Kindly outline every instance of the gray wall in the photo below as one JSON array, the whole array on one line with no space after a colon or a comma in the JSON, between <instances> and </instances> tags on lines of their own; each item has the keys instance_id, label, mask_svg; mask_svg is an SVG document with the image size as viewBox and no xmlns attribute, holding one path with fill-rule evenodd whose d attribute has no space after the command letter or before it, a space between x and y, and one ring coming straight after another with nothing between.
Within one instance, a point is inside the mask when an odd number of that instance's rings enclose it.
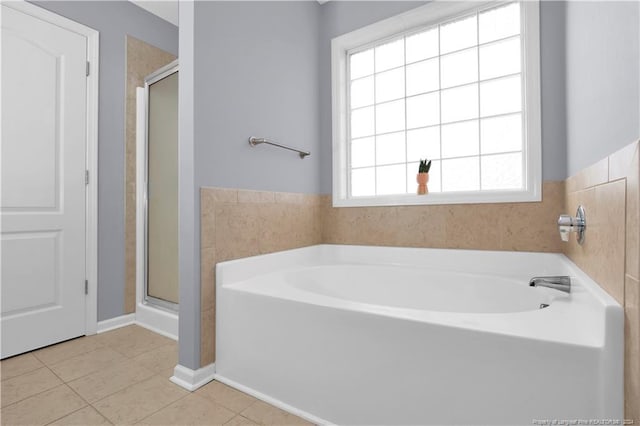
<instances>
[{"instance_id":1,"label":"gray wall","mask_svg":"<svg viewBox=\"0 0 640 426\"><path fill-rule=\"evenodd\" d=\"M178 54L178 28L127 1L39 1L35 4L90 27L100 32L99 133L98 149L99 161L98 216L98 321L112 318L124 314L125 261L124 254L124 189L125 131L124 127L125 113L125 57L126 35L128 34L176 55Z\"/></svg>"},{"instance_id":2,"label":"gray wall","mask_svg":"<svg viewBox=\"0 0 640 426\"><path fill-rule=\"evenodd\" d=\"M199 197L199 190L194 181L195 172L194 137L195 126L194 117L195 69L195 41L194 36L195 6L193 2L179 2L179 39L180 61L179 86L179 145L178 149L179 197L179 274L180 281L179 364L196 371L200 366L200 292L199 268L200 262L199 251L199 209L196 211L196 201Z\"/></svg>"},{"instance_id":3,"label":"gray wall","mask_svg":"<svg viewBox=\"0 0 640 426\"><path fill-rule=\"evenodd\" d=\"M542 135L542 174L544 180L563 180L567 177L566 172L566 107L565 84L565 2L543 1L540 5L540 44L541 68L540 72L541 84L541 113Z\"/></svg>"},{"instance_id":4,"label":"gray wall","mask_svg":"<svg viewBox=\"0 0 640 426\"><path fill-rule=\"evenodd\" d=\"M566 2L566 90L568 175L573 174L637 139L640 135L640 32L640 3L636 2Z\"/></svg>"},{"instance_id":5,"label":"gray wall","mask_svg":"<svg viewBox=\"0 0 640 426\"><path fill-rule=\"evenodd\" d=\"M319 5L316 1L278 2L202 2L196 2L195 21L196 94L195 101L196 185L280 191L319 193L320 174L326 170L320 160L318 84L320 59L317 52L319 36ZM294 153L264 145L252 148L247 144L250 136L269 137L281 143L311 151L312 155L302 160Z\"/></svg>"}]
</instances>

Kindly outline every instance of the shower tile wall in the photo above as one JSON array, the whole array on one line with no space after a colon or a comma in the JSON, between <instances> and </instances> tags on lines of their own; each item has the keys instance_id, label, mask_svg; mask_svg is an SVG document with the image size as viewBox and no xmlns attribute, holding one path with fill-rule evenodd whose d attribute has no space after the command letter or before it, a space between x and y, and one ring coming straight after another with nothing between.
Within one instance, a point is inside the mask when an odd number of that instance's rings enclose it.
<instances>
[{"instance_id":1,"label":"shower tile wall","mask_svg":"<svg viewBox=\"0 0 640 426\"><path fill-rule=\"evenodd\" d=\"M586 239L583 245L578 245L572 237L569 244L563 245L563 251L568 257L597 282L624 307L625 315L625 417L640 422L640 238L640 171L639 158L640 142L635 142L567 179L565 196L567 212L574 214L578 205L584 205L587 223Z\"/></svg>"},{"instance_id":2,"label":"shower tile wall","mask_svg":"<svg viewBox=\"0 0 640 426\"><path fill-rule=\"evenodd\" d=\"M125 215L125 314L135 312L136 272L136 87L144 87L144 78L156 70L176 59L174 55L133 37L127 35L126 44L126 103L125 107L126 121L125 182L126 186Z\"/></svg>"}]
</instances>

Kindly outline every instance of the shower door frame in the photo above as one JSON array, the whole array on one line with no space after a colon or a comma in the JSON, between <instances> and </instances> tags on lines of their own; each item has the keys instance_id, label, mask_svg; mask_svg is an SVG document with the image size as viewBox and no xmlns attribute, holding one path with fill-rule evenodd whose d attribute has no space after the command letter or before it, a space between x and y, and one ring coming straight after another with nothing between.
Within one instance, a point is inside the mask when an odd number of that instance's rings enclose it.
<instances>
[{"instance_id":1,"label":"shower door frame","mask_svg":"<svg viewBox=\"0 0 640 426\"><path fill-rule=\"evenodd\" d=\"M172 62L157 70L144 78L144 165L143 174L144 178L143 185L143 219L144 223L143 242L143 248L144 254L143 258L142 277L143 288L142 299L142 303L177 314L179 311L179 303L175 303L154 297L149 295L148 290L149 262L148 255L149 229L148 231L149 217L148 188L149 182L149 111L150 107L149 102L150 97L149 94L150 86L179 71L179 61L177 59ZM178 195L180 189L178 184Z\"/></svg>"}]
</instances>

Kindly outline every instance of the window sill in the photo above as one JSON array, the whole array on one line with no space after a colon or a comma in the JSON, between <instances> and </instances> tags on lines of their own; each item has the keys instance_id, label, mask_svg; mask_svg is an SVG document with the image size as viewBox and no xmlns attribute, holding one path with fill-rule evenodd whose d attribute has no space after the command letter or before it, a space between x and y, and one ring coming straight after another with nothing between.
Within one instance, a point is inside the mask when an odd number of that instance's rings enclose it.
<instances>
[{"instance_id":1,"label":"window sill","mask_svg":"<svg viewBox=\"0 0 640 426\"><path fill-rule=\"evenodd\" d=\"M530 191L483 191L482 193L474 192L438 193L434 193L423 195L406 194L369 197L339 198L333 195L333 207L364 207L387 206L435 205L460 204L516 203L527 202L540 202L542 198L540 189L536 188Z\"/></svg>"}]
</instances>

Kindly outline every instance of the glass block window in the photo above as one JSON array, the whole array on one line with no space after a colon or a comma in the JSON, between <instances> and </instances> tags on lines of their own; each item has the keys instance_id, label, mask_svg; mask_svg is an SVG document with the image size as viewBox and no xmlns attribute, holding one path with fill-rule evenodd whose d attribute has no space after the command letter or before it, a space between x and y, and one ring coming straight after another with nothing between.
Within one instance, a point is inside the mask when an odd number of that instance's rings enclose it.
<instances>
[{"instance_id":1,"label":"glass block window","mask_svg":"<svg viewBox=\"0 0 640 426\"><path fill-rule=\"evenodd\" d=\"M523 190L526 179L526 154L524 143L526 109L524 105L525 81L523 70L521 4L514 2L484 9L469 11L465 14L347 51L346 77L347 85L347 197L353 198L415 193L419 159L432 159L429 186L430 193L469 192Z\"/></svg>"}]
</instances>

